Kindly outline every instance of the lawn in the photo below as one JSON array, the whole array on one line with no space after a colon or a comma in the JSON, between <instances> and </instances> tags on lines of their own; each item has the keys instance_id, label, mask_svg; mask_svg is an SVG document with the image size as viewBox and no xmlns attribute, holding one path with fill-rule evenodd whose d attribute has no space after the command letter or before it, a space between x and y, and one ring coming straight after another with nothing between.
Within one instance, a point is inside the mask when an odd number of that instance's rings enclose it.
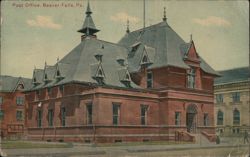
<instances>
[{"instance_id":1,"label":"lawn","mask_svg":"<svg viewBox=\"0 0 250 157\"><path fill-rule=\"evenodd\" d=\"M120 146L133 146L148 145L171 145L186 144L193 144L193 142L188 142L180 141L182 142L168 141L149 141L147 142L125 142L109 143L105 143L97 144L94 146L101 147L105 147Z\"/></svg>"},{"instance_id":2,"label":"lawn","mask_svg":"<svg viewBox=\"0 0 250 157\"><path fill-rule=\"evenodd\" d=\"M21 149L38 148L68 148L72 147L72 144L68 143L49 143L41 142L25 141L1 141L1 148L4 149Z\"/></svg>"}]
</instances>

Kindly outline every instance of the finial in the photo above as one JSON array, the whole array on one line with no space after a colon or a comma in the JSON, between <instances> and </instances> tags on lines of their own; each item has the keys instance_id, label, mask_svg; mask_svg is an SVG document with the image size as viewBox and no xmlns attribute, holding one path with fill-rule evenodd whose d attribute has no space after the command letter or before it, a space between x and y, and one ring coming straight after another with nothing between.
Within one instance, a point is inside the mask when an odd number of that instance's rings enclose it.
<instances>
[{"instance_id":1,"label":"finial","mask_svg":"<svg viewBox=\"0 0 250 157\"><path fill-rule=\"evenodd\" d=\"M59 61L59 57L57 57L57 64Z\"/></svg>"},{"instance_id":2,"label":"finial","mask_svg":"<svg viewBox=\"0 0 250 157\"><path fill-rule=\"evenodd\" d=\"M90 8L89 0L88 1L87 7L86 14L92 14L92 12Z\"/></svg>"},{"instance_id":3,"label":"finial","mask_svg":"<svg viewBox=\"0 0 250 157\"><path fill-rule=\"evenodd\" d=\"M36 70L36 66L34 64L34 70Z\"/></svg>"},{"instance_id":4,"label":"finial","mask_svg":"<svg viewBox=\"0 0 250 157\"><path fill-rule=\"evenodd\" d=\"M166 7L164 7L164 11L163 15L164 13L163 17L163 21L166 21L167 20L166 15Z\"/></svg>"},{"instance_id":5,"label":"finial","mask_svg":"<svg viewBox=\"0 0 250 157\"><path fill-rule=\"evenodd\" d=\"M130 33L129 26L129 20L127 20L127 28L126 33Z\"/></svg>"},{"instance_id":6,"label":"finial","mask_svg":"<svg viewBox=\"0 0 250 157\"><path fill-rule=\"evenodd\" d=\"M190 41L193 41L192 36L192 34L190 34Z\"/></svg>"}]
</instances>

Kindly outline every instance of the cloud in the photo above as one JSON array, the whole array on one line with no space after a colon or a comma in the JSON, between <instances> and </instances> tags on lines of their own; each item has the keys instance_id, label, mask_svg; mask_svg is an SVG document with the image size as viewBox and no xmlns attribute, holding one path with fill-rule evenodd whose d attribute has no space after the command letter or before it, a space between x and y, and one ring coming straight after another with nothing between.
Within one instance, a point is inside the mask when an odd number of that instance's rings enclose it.
<instances>
[{"instance_id":1,"label":"cloud","mask_svg":"<svg viewBox=\"0 0 250 157\"><path fill-rule=\"evenodd\" d=\"M128 15L128 13L124 12L121 12L117 13L109 18L112 20L112 21L124 23L125 23L128 19L130 23L135 23L139 22L139 18L136 18L138 17Z\"/></svg>"},{"instance_id":2,"label":"cloud","mask_svg":"<svg viewBox=\"0 0 250 157\"><path fill-rule=\"evenodd\" d=\"M212 16L208 16L208 17L203 19L195 18L193 19L193 23L194 22L203 26L213 26L226 27L231 26L231 23L228 21L220 17Z\"/></svg>"},{"instance_id":3,"label":"cloud","mask_svg":"<svg viewBox=\"0 0 250 157\"><path fill-rule=\"evenodd\" d=\"M41 16L39 15L33 20L34 19L30 20L30 19L26 21L29 26L34 27L50 28L51 29L61 29L62 27L62 25L54 23L54 22L51 16Z\"/></svg>"}]
</instances>

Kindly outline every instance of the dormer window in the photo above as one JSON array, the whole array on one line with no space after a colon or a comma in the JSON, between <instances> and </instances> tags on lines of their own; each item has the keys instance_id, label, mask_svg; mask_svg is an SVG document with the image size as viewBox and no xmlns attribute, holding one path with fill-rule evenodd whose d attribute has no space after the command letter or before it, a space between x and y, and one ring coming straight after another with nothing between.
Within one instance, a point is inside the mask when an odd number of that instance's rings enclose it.
<instances>
[{"instance_id":1,"label":"dormer window","mask_svg":"<svg viewBox=\"0 0 250 157\"><path fill-rule=\"evenodd\" d=\"M57 70L56 75L58 77L60 77L60 72L61 71Z\"/></svg>"},{"instance_id":2,"label":"dormer window","mask_svg":"<svg viewBox=\"0 0 250 157\"><path fill-rule=\"evenodd\" d=\"M187 84L188 88L195 88L195 78L196 72L195 68L191 68L188 73L187 83L189 84Z\"/></svg>"}]
</instances>

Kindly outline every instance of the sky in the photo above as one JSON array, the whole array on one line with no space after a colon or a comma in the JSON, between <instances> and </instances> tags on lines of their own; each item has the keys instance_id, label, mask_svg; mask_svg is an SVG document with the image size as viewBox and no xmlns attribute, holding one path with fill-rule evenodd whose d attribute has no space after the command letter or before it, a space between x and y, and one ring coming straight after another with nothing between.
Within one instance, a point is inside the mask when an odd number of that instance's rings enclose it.
<instances>
[{"instance_id":1,"label":"sky","mask_svg":"<svg viewBox=\"0 0 250 157\"><path fill-rule=\"evenodd\" d=\"M83 24L87 2L86 0L66 1L59 0L55 1L31 1L14 0L10 1L1 1L1 74L6 75L19 76L31 78L34 67L39 68L44 68L45 61L50 65L55 65L57 58L63 58L67 53L80 43L80 38L81 34L77 32ZM226 1L221 0L217 1L193 0L181 1L183 0L145 0L146 4L145 10L146 16L146 27L161 22L163 17L163 7L166 7L167 22L186 42L190 42L190 34L192 34L196 49L200 56L216 70L222 70L246 66L249 66L249 6L248 1ZM101 31L96 34L99 39L111 42L116 43L125 35L127 20L128 18L130 31L134 31L143 27L143 0L89 0L91 9L93 13L92 16L96 26Z\"/></svg>"}]
</instances>

